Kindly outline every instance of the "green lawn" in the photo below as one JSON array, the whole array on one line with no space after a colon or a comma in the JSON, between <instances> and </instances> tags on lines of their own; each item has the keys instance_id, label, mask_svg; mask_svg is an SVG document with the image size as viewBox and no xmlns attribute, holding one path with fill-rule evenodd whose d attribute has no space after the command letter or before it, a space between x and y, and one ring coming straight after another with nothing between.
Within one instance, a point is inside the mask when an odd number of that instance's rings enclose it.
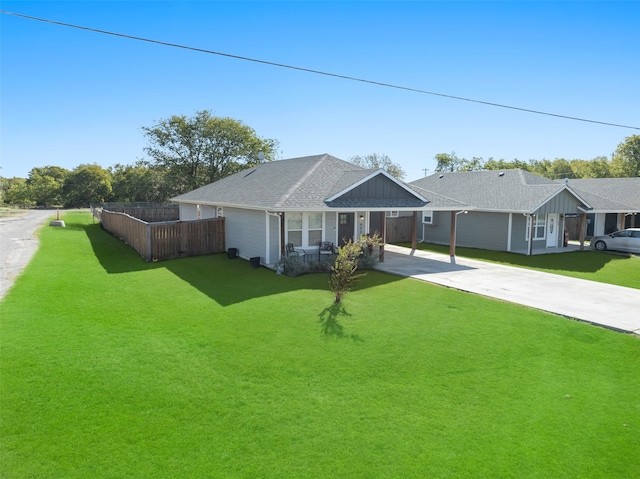
<instances>
[{"instance_id":1,"label":"green lawn","mask_svg":"<svg viewBox=\"0 0 640 479\"><path fill-rule=\"evenodd\" d=\"M456 252L457 256L527 268L616 285L640 289L640 256L632 256L622 253L593 251L586 246L584 251L527 256L521 254L457 247ZM449 255L449 246L426 243L417 243L417 249ZM399 243L399 246L411 247L411 243Z\"/></svg>"},{"instance_id":2,"label":"green lawn","mask_svg":"<svg viewBox=\"0 0 640 479\"><path fill-rule=\"evenodd\" d=\"M0 305L0 478L394 478L511 477L623 478L640 477L640 342L638 338L513 305L373 271L336 308L324 274L290 278L219 255L147 264L131 249L101 229L86 212L65 214L66 228L43 228L39 252Z\"/></svg>"}]
</instances>

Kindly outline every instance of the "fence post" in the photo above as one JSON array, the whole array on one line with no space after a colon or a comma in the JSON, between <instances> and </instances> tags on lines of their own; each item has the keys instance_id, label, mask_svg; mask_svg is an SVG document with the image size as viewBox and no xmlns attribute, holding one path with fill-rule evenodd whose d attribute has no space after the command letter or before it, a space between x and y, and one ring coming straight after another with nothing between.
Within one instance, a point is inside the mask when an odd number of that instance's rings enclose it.
<instances>
[{"instance_id":1,"label":"fence post","mask_svg":"<svg viewBox=\"0 0 640 479\"><path fill-rule=\"evenodd\" d=\"M146 240L147 248L146 257L146 261L149 262L152 260L152 253L151 246L152 248L151 235L151 226L148 222L146 225Z\"/></svg>"}]
</instances>

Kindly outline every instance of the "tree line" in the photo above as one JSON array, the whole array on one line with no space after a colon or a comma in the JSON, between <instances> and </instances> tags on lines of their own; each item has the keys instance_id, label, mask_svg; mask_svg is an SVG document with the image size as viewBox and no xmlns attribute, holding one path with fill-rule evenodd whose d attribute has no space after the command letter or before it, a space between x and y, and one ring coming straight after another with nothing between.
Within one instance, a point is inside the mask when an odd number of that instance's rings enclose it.
<instances>
[{"instance_id":1,"label":"tree line","mask_svg":"<svg viewBox=\"0 0 640 479\"><path fill-rule=\"evenodd\" d=\"M27 207L85 207L106 202L166 202L172 197L218 180L238 171L277 158L278 140L259 137L252 128L235 119L215 116L208 110L202 110L191 117L175 115L157 122L151 126L140 128L147 141L147 145L144 149L148 157L131 165L117 164L106 169L96 164L82 164L71 170L56 166L35 167L30 171L27 178L0 178L0 192L3 204Z\"/></svg>"},{"instance_id":2,"label":"tree line","mask_svg":"<svg viewBox=\"0 0 640 479\"><path fill-rule=\"evenodd\" d=\"M561 158L553 160L535 160L523 161L519 160L507 161L503 159L497 160L491 158L485 160L476 156L470 159L460 158L454 153L449 154L441 153L434 156L437 163L435 173L459 171L522 169L547 178L553 179L606 178L629 177L640 177L640 135L631 135L618 145L611 159L603 156L588 160L577 159L569 160Z\"/></svg>"},{"instance_id":3,"label":"tree line","mask_svg":"<svg viewBox=\"0 0 640 479\"><path fill-rule=\"evenodd\" d=\"M141 129L148 143L144 150L148 157L131 165L119 164L106 168L96 164L82 164L71 170L56 166L34 167L25 178L0 178L0 204L25 207L85 207L106 202L146 202L163 203L174 197L263 162L278 159L278 140L259 137L254 130L238 120L214 116L209 110L202 110L191 117L174 115ZM437 163L436 172L509 169L520 168L551 179L570 178L640 177L640 135L632 135L619 144L612 159L600 157L589 160L548 160L512 161L476 158L469 160L450 154L441 153L434 156ZM365 168L381 168L402 181L405 176L404 170L387 156L374 153L368 155L351 157L350 162Z\"/></svg>"}]
</instances>

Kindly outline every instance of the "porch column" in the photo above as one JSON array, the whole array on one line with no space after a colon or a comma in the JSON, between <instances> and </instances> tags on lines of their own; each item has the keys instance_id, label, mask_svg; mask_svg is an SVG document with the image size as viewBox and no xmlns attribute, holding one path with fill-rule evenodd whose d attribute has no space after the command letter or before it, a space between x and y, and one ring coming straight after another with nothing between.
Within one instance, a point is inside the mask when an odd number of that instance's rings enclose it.
<instances>
[{"instance_id":1,"label":"porch column","mask_svg":"<svg viewBox=\"0 0 640 479\"><path fill-rule=\"evenodd\" d=\"M582 213L580 217L579 228L579 233L580 251L584 251L584 246L586 231L586 223L587 215L586 213Z\"/></svg>"},{"instance_id":2,"label":"porch column","mask_svg":"<svg viewBox=\"0 0 640 479\"><path fill-rule=\"evenodd\" d=\"M456 241L456 226L457 216L455 211L451 211L451 217L450 240L450 257L453 258L455 257Z\"/></svg>"},{"instance_id":3,"label":"porch column","mask_svg":"<svg viewBox=\"0 0 640 479\"><path fill-rule=\"evenodd\" d=\"M532 256L533 246L534 226L535 216L536 215L533 214L529 215L529 234L528 251L528 255Z\"/></svg>"},{"instance_id":4,"label":"porch column","mask_svg":"<svg viewBox=\"0 0 640 479\"><path fill-rule=\"evenodd\" d=\"M381 228L382 245L380 247L379 262L384 262L384 246L386 242L386 215L384 211L382 211L378 214L380 214Z\"/></svg>"},{"instance_id":5,"label":"porch column","mask_svg":"<svg viewBox=\"0 0 640 479\"><path fill-rule=\"evenodd\" d=\"M413 211L413 218L411 227L412 247L415 251L417 244L417 230L416 226L417 220L417 211Z\"/></svg>"}]
</instances>

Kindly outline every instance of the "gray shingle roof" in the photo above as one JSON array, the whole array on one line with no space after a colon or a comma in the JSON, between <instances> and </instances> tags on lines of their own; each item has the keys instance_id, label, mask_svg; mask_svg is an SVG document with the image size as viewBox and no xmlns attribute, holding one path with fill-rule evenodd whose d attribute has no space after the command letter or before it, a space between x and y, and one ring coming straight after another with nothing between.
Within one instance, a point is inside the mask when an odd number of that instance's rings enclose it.
<instances>
[{"instance_id":1,"label":"gray shingle roof","mask_svg":"<svg viewBox=\"0 0 640 479\"><path fill-rule=\"evenodd\" d=\"M329 205L325 201L378 171L365 169L327 154L267 162L171 199L177 202L183 202L275 210L300 210L319 211L342 207L347 208L384 208L421 207L425 205L424 201L408 201L396 205L393 200L383 200L373 199L341 204L338 199ZM428 205L436 208L455 207L460 208L460 203L432 193ZM419 195L425 193L403 185Z\"/></svg>"},{"instance_id":2,"label":"gray shingle roof","mask_svg":"<svg viewBox=\"0 0 640 479\"><path fill-rule=\"evenodd\" d=\"M640 212L640 178L599 178L595 179L569 179L568 186L573 189L588 202L594 212Z\"/></svg>"},{"instance_id":3,"label":"gray shingle roof","mask_svg":"<svg viewBox=\"0 0 640 479\"><path fill-rule=\"evenodd\" d=\"M477 209L491 211L517 212L530 213L536 209L565 188L564 184L553 181L519 169L482 171L455 172L436 174L414 181L410 185L429 190L473 206Z\"/></svg>"}]
</instances>

